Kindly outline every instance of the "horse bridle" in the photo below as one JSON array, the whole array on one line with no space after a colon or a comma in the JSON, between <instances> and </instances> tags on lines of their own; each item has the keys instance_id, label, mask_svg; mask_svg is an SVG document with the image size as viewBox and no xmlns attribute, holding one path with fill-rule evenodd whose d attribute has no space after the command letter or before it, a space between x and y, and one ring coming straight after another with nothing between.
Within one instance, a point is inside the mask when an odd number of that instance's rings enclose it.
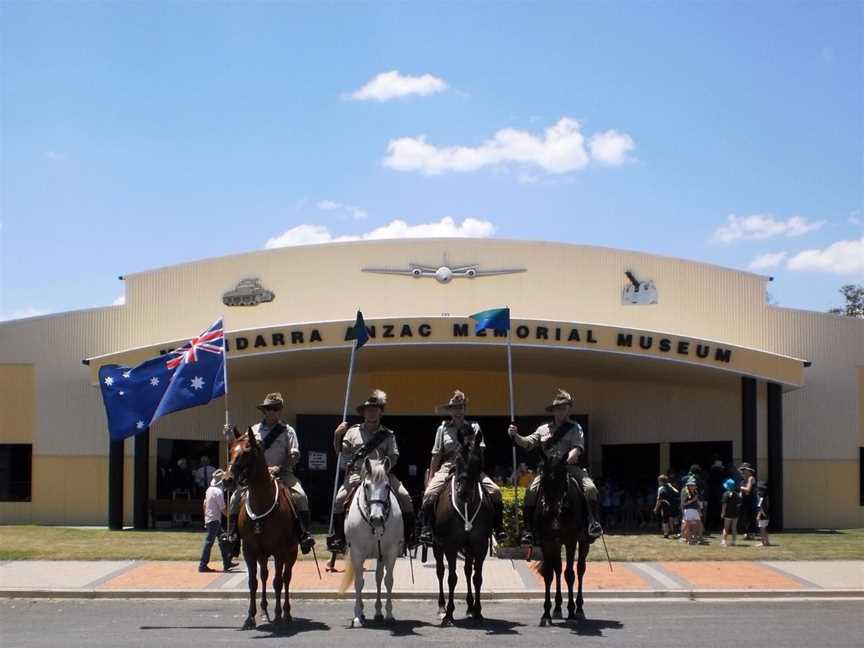
<instances>
[{"instance_id":1,"label":"horse bridle","mask_svg":"<svg viewBox=\"0 0 864 648\"><path fill-rule=\"evenodd\" d=\"M372 504L381 504L384 509L384 525L386 525L391 513L391 486L389 482L385 485L386 493L386 499L370 499L368 496L368 485L364 479L362 485L362 489L363 499L370 509ZM358 507L361 517L369 526L374 534L375 528L371 521L367 508L363 502L358 502Z\"/></svg>"}]
</instances>

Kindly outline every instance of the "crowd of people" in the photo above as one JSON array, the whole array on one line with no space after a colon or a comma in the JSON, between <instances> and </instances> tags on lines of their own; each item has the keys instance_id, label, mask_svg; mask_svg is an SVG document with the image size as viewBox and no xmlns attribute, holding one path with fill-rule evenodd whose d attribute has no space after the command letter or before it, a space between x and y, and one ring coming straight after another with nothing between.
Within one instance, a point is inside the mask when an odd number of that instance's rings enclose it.
<instances>
[{"instance_id":1,"label":"crowd of people","mask_svg":"<svg viewBox=\"0 0 864 648\"><path fill-rule=\"evenodd\" d=\"M742 463L735 471L717 459L712 465L707 478L700 465L693 465L687 473L676 478L666 474L659 475L655 501L652 511L659 519L664 538L675 538L687 544L709 544L705 537L712 531L720 530L722 546L734 546L740 533L748 540L755 540L758 533L761 546L768 546L769 505L766 484L757 482L754 468L747 462Z\"/></svg>"}]
</instances>

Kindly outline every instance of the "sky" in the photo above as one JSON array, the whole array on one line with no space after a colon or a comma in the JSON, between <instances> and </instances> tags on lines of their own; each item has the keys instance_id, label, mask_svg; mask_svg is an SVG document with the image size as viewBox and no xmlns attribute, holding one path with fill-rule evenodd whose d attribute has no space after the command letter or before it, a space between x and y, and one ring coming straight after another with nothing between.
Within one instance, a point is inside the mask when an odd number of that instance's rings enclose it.
<instances>
[{"instance_id":1,"label":"sky","mask_svg":"<svg viewBox=\"0 0 864 648\"><path fill-rule=\"evenodd\" d=\"M274 247L345 239L445 235L557 241L641 251L695 260L773 276L769 289L773 304L822 311L841 304L840 285L864 282L864 5L858 2L346 3L30 2L2 1L0 14L0 320L122 302L124 289L117 276L188 261Z\"/></svg>"}]
</instances>

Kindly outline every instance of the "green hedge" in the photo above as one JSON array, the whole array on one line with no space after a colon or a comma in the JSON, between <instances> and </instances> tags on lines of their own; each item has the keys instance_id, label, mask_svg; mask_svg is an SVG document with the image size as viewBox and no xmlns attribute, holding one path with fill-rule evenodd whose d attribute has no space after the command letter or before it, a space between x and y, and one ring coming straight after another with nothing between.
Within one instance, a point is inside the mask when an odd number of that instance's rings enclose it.
<instances>
[{"instance_id":1,"label":"green hedge","mask_svg":"<svg viewBox=\"0 0 864 648\"><path fill-rule=\"evenodd\" d=\"M506 538L500 545L504 547L518 547L520 544L521 531L523 527L522 520L522 502L523 504L526 489L522 487L516 489L516 497L514 501L514 489L504 485L501 489L502 493L504 516L504 529L506 533ZM518 500L518 508L516 503Z\"/></svg>"}]
</instances>

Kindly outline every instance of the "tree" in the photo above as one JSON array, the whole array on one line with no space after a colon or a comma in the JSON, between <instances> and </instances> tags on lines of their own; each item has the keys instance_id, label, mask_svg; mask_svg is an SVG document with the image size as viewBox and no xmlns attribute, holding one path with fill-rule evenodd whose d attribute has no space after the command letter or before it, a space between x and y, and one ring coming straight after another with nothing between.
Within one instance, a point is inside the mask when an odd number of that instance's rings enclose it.
<instances>
[{"instance_id":1,"label":"tree","mask_svg":"<svg viewBox=\"0 0 864 648\"><path fill-rule=\"evenodd\" d=\"M830 313L859 318L864 318L864 285L860 284L848 284L841 287L839 291L844 297L846 303L844 307L829 309Z\"/></svg>"}]
</instances>

